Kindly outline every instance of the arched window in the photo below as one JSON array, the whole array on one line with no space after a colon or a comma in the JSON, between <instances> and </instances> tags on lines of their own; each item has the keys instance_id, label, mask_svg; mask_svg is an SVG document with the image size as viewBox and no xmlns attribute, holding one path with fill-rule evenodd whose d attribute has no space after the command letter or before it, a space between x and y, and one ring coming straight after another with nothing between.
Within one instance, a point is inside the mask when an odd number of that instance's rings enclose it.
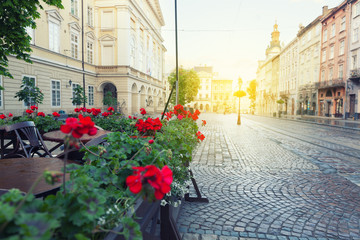
<instances>
[{"instance_id":1,"label":"arched window","mask_svg":"<svg viewBox=\"0 0 360 240\"><path fill-rule=\"evenodd\" d=\"M332 93L329 89L326 93L326 97L332 97Z\"/></svg>"}]
</instances>

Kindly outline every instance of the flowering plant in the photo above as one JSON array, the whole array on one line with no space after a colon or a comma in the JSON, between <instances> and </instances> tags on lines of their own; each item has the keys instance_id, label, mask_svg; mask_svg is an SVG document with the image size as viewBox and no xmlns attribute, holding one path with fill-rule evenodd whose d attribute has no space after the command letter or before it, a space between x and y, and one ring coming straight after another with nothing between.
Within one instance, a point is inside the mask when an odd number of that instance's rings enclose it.
<instances>
[{"instance_id":1,"label":"flowering plant","mask_svg":"<svg viewBox=\"0 0 360 240\"><path fill-rule=\"evenodd\" d=\"M145 121L142 119L138 119L135 125L135 126L140 133L144 135L151 136L155 135L156 132L162 129L162 124L159 118L155 118L155 119L148 117Z\"/></svg>"}]
</instances>

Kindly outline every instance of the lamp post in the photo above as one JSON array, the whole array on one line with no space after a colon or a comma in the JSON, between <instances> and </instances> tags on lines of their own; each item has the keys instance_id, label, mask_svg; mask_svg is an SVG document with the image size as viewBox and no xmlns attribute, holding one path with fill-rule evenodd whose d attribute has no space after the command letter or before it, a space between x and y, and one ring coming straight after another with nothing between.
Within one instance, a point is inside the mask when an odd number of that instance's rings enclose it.
<instances>
[{"instance_id":1,"label":"lamp post","mask_svg":"<svg viewBox=\"0 0 360 240\"><path fill-rule=\"evenodd\" d=\"M240 110L240 98L241 98L239 95L239 107L238 114L237 125L241 125ZM242 83L243 83L241 78L238 78L239 91L239 93L242 85Z\"/></svg>"}]
</instances>

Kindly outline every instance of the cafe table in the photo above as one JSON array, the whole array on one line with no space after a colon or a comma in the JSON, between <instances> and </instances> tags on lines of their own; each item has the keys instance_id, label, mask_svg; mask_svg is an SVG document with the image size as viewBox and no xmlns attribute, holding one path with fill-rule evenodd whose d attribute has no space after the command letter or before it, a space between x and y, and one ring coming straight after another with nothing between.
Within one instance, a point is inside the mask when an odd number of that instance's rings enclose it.
<instances>
[{"instance_id":1,"label":"cafe table","mask_svg":"<svg viewBox=\"0 0 360 240\"><path fill-rule=\"evenodd\" d=\"M66 135L67 134L65 134L59 130L54 131L48 132L42 135L44 141L49 141L56 142L59 143L48 151L52 152L64 144L64 139ZM97 130L97 132L95 135L91 136L87 134L84 134L80 139L81 142L85 144L91 140L97 138L106 134L110 133L110 131L104 130Z\"/></svg>"},{"instance_id":2,"label":"cafe table","mask_svg":"<svg viewBox=\"0 0 360 240\"><path fill-rule=\"evenodd\" d=\"M0 189L9 189L16 188L25 193L29 191L34 182L41 176L42 176L45 170L54 171L59 171L63 172L63 168L64 164L63 160L58 158L42 158L16 158L0 159ZM54 193L58 190L62 183L57 183L53 185L46 183L43 177L35 187L32 193L37 197L44 197L50 194ZM75 163L77 162L68 160L66 164ZM69 174L66 174L66 179L69 179Z\"/></svg>"}]
</instances>

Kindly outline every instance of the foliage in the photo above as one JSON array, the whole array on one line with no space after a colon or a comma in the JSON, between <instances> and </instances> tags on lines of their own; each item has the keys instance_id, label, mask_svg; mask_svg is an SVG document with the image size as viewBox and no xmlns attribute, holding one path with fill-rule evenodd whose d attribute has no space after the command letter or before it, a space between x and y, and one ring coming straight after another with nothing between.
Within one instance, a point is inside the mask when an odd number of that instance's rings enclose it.
<instances>
[{"instance_id":1,"label":"foliage","mask_svg":"<svg viewBox=\"0 0 360 240\"><path fill-rule=\"evenodd\" d=\"M0 90L5 90L1 85L0 86Z\"/></svg>"},{"instance_id":2,"label":"foliage","mask_svg":"<svg viewBox=\"0 0 360 240\"><path fill-rule=\"evenodd\" d=\"M24 77L22 81L21 88L15 95L15 98L18 98L19 101L24 101L27 106L30 107L30 105L39 104L43 102L44 95L39 88L35 86L35 80L31 78Z\"/></svg>"},{"instance_id":3,"label":"foliage","mask_svg":"<svg viewBox=\"0 0 360 240\"><path fill-rule=\"evenodd\" d=\"M74 93L72 100L72 104L76 105L77 106L87 103L87 97L84 92L84 89L79 85L75 85L77 86L73 89Z\"/></svg>"},{"instance_id":4,"label":"foliage","mask_svg":"<svg viewBox=\"0 0 360 240\"><path fill-rule=\"evenodd\" d=\"M193 101L198 92L200 85L200 79L196 72L193 69L189 70L180 67L179 72L179 102L177 103L184 105L188 103ZM168 80L171 86L173 86L173 85L176 80L176 71L175 71L170 74ZM176 99L176 94L172 94L171 101L172 104L175 105Z\"/></svg>"},{"instance_id":5,"label":"foliage","mask_svg":"<svg viewBox=\"0 0 360 240\"><path fill-rule=\"evenodd\" d=\"M9 76L7 77L14 78L8 70L8 60L7 56L14 55L17 59L21 59L29 63L33 63L30 59L31 48L30 47L31 37L26 32L25 28L29 27L35 30L36 26L35 20L41 17L38 9L43 9L39 0L14 1L8 0L0 1L0 25L0 75ZM62 8L61 0L43 0L46 4Z\"/></svg>"},{"instance_id":6,"label":"foliage","mask_svg":"<svg viewBox=\"0 0 360 240\"><path fill-rule=\"evenodd\" d=\"M278 104L282 104L285 103L283 99L280 99L276 101Z\"/></svg>"},{"instance_id":7,"label":"foliage","mask_svg":"<svg viewBox=\"0 0 360 240\"><path fill-rule=\"evenodd\" d=\"M111 93L110 91L106 93L104 98L103 100L103 104L109 106L116 106L117 104L117 100L116 98L112 96L112 91Z\"/></svg>"},{"instance_id":8,"label":"foliage","mask_svg":"<svg viewBox=\"0 0 360 240\"><path fill-rule=\"evenodd\" d=\"M240 98L246 96L246 92L242 90L237 90L239 91L234 92L233 96Z\"/></svg>"},{"instance_id":9,"label":"foliage","mask_svg":"<svg viewBox=\"0 0 360 240\"><path fill-rule=\"evenodd\" d=\"M247 92L249 96L250 101L251 101L250 105L250 109L252 110L253 113L255 111L256 103L256 95L257 83L255 79L251 81L248 88L247 87Z\"/></svg>"}]
</instances>

